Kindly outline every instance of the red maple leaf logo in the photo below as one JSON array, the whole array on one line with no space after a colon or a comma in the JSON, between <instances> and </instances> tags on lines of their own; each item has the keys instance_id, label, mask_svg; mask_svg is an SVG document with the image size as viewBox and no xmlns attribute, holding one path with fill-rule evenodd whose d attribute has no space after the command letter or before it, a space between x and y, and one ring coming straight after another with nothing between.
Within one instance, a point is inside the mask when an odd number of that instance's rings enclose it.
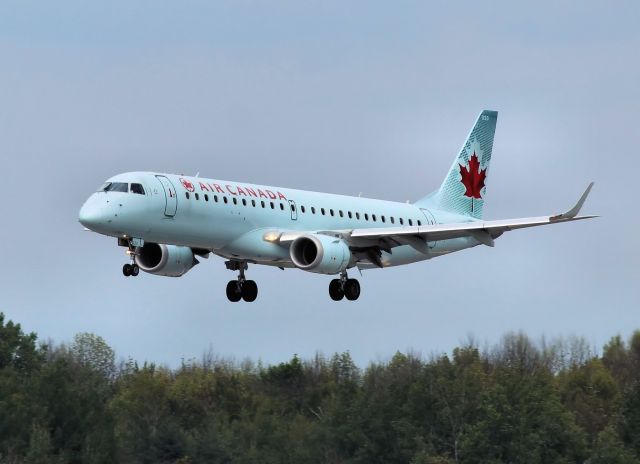
<instances>
[{"instance_id":1,"label":"red maple leaf logo","mask_svg":"<svg viewBox=\"0 0 640 464\"><path fill-rule=\"evenodd\" d=\"M181 182L185 189L191 192L194 192L195 188L191 182L183 178L180 178L180 182Z\"/></svg>"},{"instance_id":2,"label":"red maple leaf logo","mask_svg":"<svg viewBox=\"0 0 640 464\"><path fill-rule=\"evenodd\" d=\"M486 169L480 169L480 164L477 156L475 150L468 163L468 167L459 164L460 168L461 180L466 189L464 195L471 198L481 199L481 189L485 187Z\"/></svg>"}]
</instances>

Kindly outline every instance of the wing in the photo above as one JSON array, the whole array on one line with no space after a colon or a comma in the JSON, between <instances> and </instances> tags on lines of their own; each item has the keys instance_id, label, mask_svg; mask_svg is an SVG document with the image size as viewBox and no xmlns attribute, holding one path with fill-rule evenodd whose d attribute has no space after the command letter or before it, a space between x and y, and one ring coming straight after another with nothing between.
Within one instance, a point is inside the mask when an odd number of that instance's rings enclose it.
<instances>
[{"instance_id":1,"label":"wing","mask_svg":"<svg viewBox=\"0 0 640 464\"><path fill-rule=\"evenodd\" d=\"M489 246L494 246L494 239L508 231L519 229L586 219L597 217L592 215L584 216L578 216L580 211L594 184L590 183L587 188L573 208L564 213L550 216L524 218L488 221L474 221L462 223L441 224L407 227L373 228L346 230L337 230L317 231L316 233L338 236L344 239L351 248L364 254L366 258L381 267L379 256L381 251L391 252L392 248L403 245L408 245L420 252L428 254L429 250L427 242L439 241L464 237L472 237L482 244ZM279 243L287 244L305 233L297 232L284 232L273 238Z\"/></svg>"}]
</instances>

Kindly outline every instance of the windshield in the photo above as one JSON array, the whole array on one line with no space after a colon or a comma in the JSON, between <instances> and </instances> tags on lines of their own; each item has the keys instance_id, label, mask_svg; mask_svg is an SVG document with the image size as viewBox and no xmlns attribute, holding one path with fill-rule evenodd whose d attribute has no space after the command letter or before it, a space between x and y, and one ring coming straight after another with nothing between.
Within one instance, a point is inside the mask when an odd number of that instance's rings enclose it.
<instances>
[{"instance_id":1,"label":"windshield","mask_svg":"<svg viewBox=\"0 0 640 464\"><path fill-rule=\"evenodd\" d=\"M118 182L108 182L103 185L99 191L110 192L108 191L119 192L128 192L128 183Z\"/></svg>"}]
</instances>

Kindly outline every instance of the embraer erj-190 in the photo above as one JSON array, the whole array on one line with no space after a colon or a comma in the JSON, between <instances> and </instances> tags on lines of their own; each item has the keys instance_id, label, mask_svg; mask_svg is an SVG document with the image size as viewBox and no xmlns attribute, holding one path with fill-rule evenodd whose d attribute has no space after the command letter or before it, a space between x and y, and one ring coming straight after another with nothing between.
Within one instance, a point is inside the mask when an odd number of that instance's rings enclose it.
<instances>
[{"instance_id":1,"label":"embraer erj-190","mask_svg":"<svg viewBox=\"0 0 640 464\"><path fill-rule=\"evenodd\" d=\"M212 253L226 259L226 268L239 273L238 278L227 283L226 292L229 301L254 301L259 293L255 281L244 278L249 264L260 264L339 276L329 283L329 295L334 300L357 300L360 294L360 283L347 275L347 270L391 267L426 260L480 245L494 246L494 240L507 231L596 217L578 215L592 187L591 183L575 206L564 213L549 216L487 221L482 219L487 175L491 157L498 112L485 110L479 116L440 187L436 191L412 204L178 175L143 172L130 172L114 176L86 201L79 213L79 222L92 231L117 238L120 246L126 246L130 261L122 267L124 276L137 276L140 270L156 275L180 277L198 263L197 257L207 257Z\"/></svg>"}]
</instances>

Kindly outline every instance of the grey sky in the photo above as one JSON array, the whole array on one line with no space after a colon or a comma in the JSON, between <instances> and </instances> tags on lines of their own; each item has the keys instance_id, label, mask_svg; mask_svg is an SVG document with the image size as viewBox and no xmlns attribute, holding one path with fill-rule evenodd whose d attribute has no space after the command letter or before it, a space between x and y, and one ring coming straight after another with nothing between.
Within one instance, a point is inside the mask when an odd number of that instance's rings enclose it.
<instances>
[{"instance_id":1,"label":"grey sky","mask_svg":"<svg viewBox=\"0 0 640 464\"><path fill-rule=\"evenodd\" d=\"M639 6L637 2L532 3L529 8L503 2L451 6L441 2L162 2L28 2L15 0L0 3L0 150L3 208L0 249L0 310L44 338L65 341L81 330L100 333L121 355L175 364L182 358L197 357L210 346L220 354L278 362L293 355L350 350L360 363L411 348L426 354L450 349L469 334L493 342L506 331L523 329L533 336L581 334L596 345L640 327L637 180L638 123L640 119ZM363 294L356 303L332 303L327 294L328 277L252 266L249 271L261 288L255 304L228 304L223 289L232 275L218 258L207 260L179 280L146 275L133 279L123 279L120 269L126 258L114 240L83 231L76 218L81 203L107 178L122 171L141 170L195 174L210 177L404 201L418 199L438 186L480 109L485 108L500 111L484 215L489 218L517 217L558 212L572 205L591 179L597 183L584 210L604 216L598 220L505 234L494 249L483 247L407 267L365 272L361 280Z\"/></svg>"}]
</instances>

